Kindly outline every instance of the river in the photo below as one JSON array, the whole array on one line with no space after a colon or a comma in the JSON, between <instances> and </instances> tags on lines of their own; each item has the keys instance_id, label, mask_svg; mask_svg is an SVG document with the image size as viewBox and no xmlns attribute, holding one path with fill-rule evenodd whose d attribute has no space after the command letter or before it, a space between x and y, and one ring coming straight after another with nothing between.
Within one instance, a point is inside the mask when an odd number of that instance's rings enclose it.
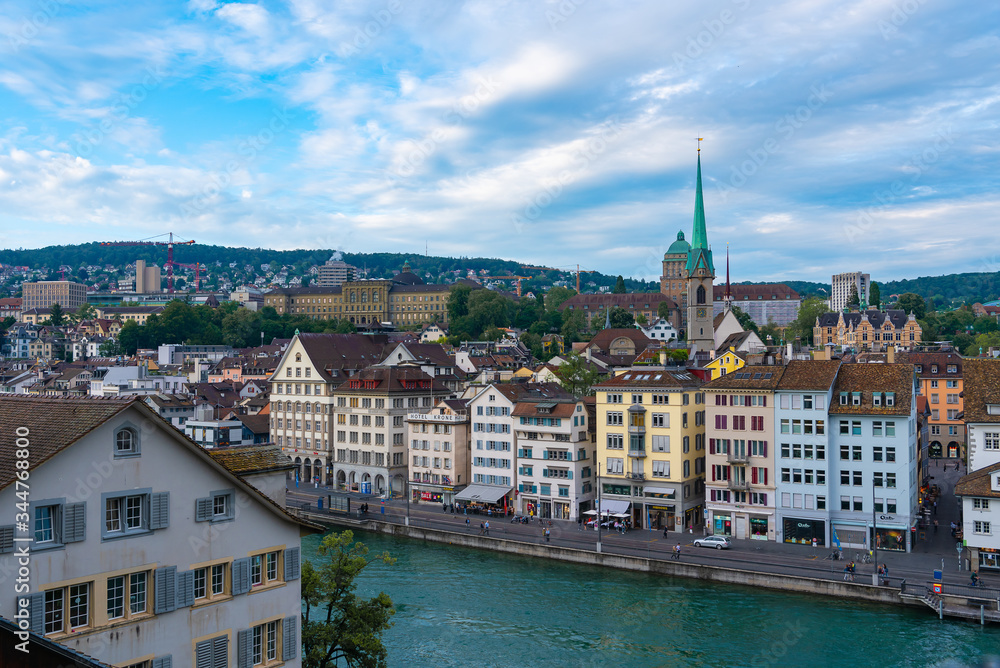
<instances>
[{"instance_id":1,"label":"river","mask_svg":"<svg viewBox=\"0 0 1000 668\"><path fill-rule=\"evenodd\" d=\"M375 551L387 550L398 560L394 565L374 564L359 579L358 593L369 597L384 589L397 606L393 627L384 636L391 666L489 667L524 666L800 666L981 666L989 654L1000 655L1000 628L955 621L939 621L932 611L846 601L562 563L359 532L354 536ZM303 538L303 556L315 561L319 535Z\"/></svg>"}]
</instances>

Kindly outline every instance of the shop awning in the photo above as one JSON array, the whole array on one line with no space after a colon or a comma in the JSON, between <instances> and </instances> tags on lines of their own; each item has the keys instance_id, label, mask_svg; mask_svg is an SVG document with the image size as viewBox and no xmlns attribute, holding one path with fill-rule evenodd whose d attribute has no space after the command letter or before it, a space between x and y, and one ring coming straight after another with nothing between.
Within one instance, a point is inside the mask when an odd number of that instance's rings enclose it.
<instances>
[{"instance_id":1,"label":"shop awning","mask_svg":"<svg viewBox=\"0 0 1000 668\"><path fill-rule=\"evenodd\" d=\"M671 488L644 486L643 491L644 495L656 494L668 496L672 498L675 494L675 490Z\"/></svg>"},{"instance_id":2,"label":"shop awning","mask_svg":"<svg viewBox=\"0 0 1000 668\"><path fill-rule=\"evenodd\" d=\"M455 501L468 501L481 503L494 504L511 491L513 487L508 487L484 485L476 485L474 484L467 487L455 496Z\"/></svg>"},{"instance_id":3,"label":"shop awning","mask_svg":"<svg viewBox=\"0 0 1000 668\"><path fill-rule=\"evenodd\" d=\"M601 513L628 513L631 504L629 501L609 500L601 499Z\"/></svg>"}]
</instances>

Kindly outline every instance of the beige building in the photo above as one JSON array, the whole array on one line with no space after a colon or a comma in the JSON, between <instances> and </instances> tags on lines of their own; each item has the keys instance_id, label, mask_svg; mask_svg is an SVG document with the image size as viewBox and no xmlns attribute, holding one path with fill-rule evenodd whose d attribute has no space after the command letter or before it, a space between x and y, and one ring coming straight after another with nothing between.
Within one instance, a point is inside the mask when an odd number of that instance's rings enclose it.
<instances>
[{"instance_id":1,"label":"beige building","mask_svg":"<svg viewBox=\"0 0 1000 668\"><path fill-rule=\"evenodd\" d=\"M340 254L335 254L331 259L317 268L317 285L325 287L339 286L346 282L354 280L356 269L353 265L348 264L337 258Z\"/></svg>"},{"instance_id":2,"label":"beige building","mask_svg":"<svg viewBox=\"0 0 1000 668\"><path fill-rule=\"evenodd\" d=\"M25 282L22 287L22 312L35 308L48 308L57 302L65 310L69 309L74 310L87 302L86 285L68 281L38 281L38 282Z\"/></svg>"},{"instance_id":3,"label":"beige building","mask_svg":"<svg viewBox=\"0 0 1000 668\"><path fill-rule=\"evenodd\" d=\"M155 265L147 265L144 260L137 260L135 264L135 293L153 293L161 291L161 271L159 266Z\"/></svg>"},{"instance_id":4,"label":"beige building","mask_svg":"<svg viewBox=\"0 0 1000 668\"><path fill-rule=\"evenodd\" d=\"M411 412L406 415L407 435L410 450L409 467L409 491L412 502L453 503L455 494L465 488L470 483L470 424L466 400L447 399L438 402L429 412Z\"/></svg>"},{"instance_id":5,"label":"beige building","mask_svg":"<svg viewBox=\"0 0 1000 668\"><path fill-rule=\"evenodd\" d=\"M709 533L742 539L775 540L778 529L775 515L774 426L775 393L786 367L774 366L752 366L714 379L704 386L706 405L706 436L708 441L706 495Z\"/></svg>"},{"instance_id":6,"label":"beige building","mask_svg":"<svg viewBox=\"0 0 1000 668\"><path fill-rule=\"evenodd\" d=\"M922 330L913 313L907 315L903 309L889 309L884 311L870 309L863 312L834 312L822 314L818 317L814 326L813 343L818 348L825 346L838 346L850 348L857 351L881 352L890 347L909 349L919 344L922 339Z\"/></svg>"},{"instance_id":7,"label":"beige building","mask_svg":"<svg viewBox=\"0 0 1000 668\"><path fill-rule=\"evenodd\" d=\"M602 512L629 513L635 527L681 531L686 527L700 524L704 506L705 464L705 408L701 380L687 371L651 367L641 369L635 368L595 386L597 430L597 460Z\"/></svg>"}]
</instances>

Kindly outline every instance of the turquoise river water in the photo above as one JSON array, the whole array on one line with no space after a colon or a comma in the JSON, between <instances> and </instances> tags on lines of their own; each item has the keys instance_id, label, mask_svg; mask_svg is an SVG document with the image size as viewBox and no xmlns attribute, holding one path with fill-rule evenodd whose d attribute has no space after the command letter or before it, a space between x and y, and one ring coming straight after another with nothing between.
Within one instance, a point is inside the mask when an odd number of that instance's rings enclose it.
<instances>
[{"instance_id":1,"label":"turquoise river water","mask_svg":"<svg viewBox=\"0 0 1000 668\"><path fill-rule=\"evenodd\" d=\"M480 667L533 666L796 666L996 666L1000 648L1000 628L955 621L939 621L931 611L845 601L561 563L359 532L354 535L374 551L387 550L399 560L393 565L373 564L359 580L359 594L370 596L383 589L397 605L393 628L385 634L390 666ZM304 557L315 560L319 535L303 539Z\"/></svg>"}]
</instances>

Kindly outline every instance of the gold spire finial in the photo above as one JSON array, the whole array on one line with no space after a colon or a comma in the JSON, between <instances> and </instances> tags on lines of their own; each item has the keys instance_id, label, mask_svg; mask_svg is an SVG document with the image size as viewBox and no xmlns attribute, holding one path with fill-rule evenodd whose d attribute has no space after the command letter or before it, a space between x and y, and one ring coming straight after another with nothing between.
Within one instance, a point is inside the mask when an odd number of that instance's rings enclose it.
<instances>
[{"instance_id":1,"label":"gold spire finial","mask_svg":"<svg viewBox=\"0 0 1000 668\"><path fill-rule=\"evenodd\" d=\"M700 137L696 138L698 145L697 152L701 153L700 152L700 142L704 139Z\"/></svg>"}]
</instances>

